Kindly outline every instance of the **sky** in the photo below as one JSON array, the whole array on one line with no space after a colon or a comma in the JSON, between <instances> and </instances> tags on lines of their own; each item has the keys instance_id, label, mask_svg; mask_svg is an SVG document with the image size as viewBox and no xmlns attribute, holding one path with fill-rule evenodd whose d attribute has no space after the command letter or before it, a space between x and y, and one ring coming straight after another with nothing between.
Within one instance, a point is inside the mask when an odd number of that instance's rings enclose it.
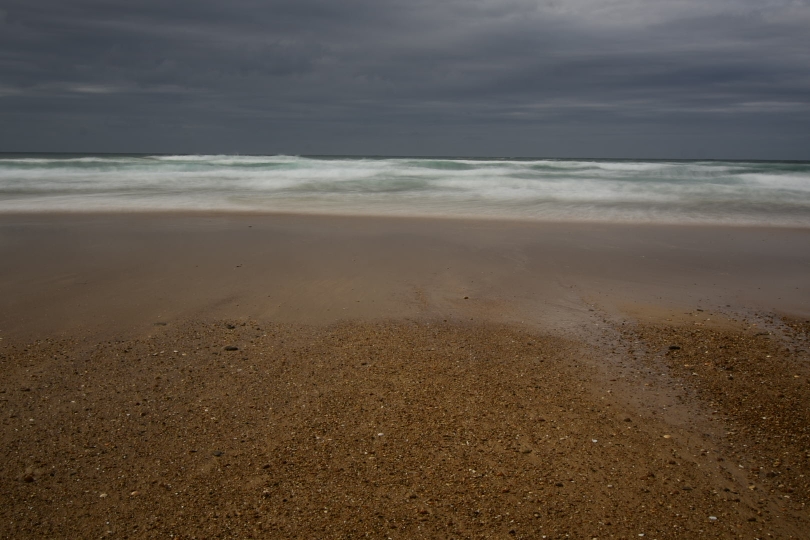
<instances>
[{"instance_id":1,"label":"sky","mask_svg":"<svg viewBox=\"0 0 810 540\"><path fill-rule=\"evenodd\" d=\"M488 156L810 160L810 0L41 0L3 0L0 4L0 152L114 152Z\"/></svg>"}]
</instances>

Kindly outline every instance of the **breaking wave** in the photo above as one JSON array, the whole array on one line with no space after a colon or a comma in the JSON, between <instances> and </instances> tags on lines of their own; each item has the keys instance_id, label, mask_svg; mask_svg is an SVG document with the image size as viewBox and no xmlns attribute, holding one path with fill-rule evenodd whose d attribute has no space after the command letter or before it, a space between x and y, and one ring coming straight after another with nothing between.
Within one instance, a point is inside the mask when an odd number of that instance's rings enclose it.
<instances>
[{"instance_id":1,"label":"breaking wave","mask_svg":"<svg viewBox=\"0 0 810 540\"><path fill-rule=\"evenodd\" d=\"M174 155L4 155L0 155L0 212L187 211L285 212L335 214L489 218L529 220L744 224L761 224L810 227L810 163L798 162L575 160L299 157L294 156Z\"/></svg>"}]
</instances>

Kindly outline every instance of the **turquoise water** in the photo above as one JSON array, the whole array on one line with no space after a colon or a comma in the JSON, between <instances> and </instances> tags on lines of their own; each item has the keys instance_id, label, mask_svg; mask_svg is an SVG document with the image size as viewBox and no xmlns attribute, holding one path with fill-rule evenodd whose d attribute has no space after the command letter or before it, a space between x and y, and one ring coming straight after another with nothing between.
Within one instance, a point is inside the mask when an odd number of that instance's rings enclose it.
<instances>
[{"instance_id":1,"label":"turquoise water","mask_svg":"<svg viewBox=\"0 0 810 540\"><path fill-rule=\"evenodd\" d=\"M0 212L101 211L225 211L496 218L534 220L754 224L810 227L810 162L676 161L419 158L359 158L278 156L58 155L22 155L0 154Z\"/></svg>"}]
</instances>

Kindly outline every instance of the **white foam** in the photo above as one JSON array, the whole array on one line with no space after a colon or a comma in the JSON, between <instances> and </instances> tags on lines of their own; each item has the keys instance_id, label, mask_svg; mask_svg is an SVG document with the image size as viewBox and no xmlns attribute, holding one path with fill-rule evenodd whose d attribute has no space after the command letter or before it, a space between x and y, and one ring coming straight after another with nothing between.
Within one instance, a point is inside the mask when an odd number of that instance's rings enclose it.
<instances>
[{"instance_id":1,"label":"white foam","mask_svg":"<svg viewBox=\"0 0 810 540\"><path fill-rule=\"evenodd\" d=\"M810 164L723 162L648 162L575 160L375 159L317 159L295 156L256 156L202 155L198 156L152 156L0 157L0 211L199 210L328 212L348 214L492 217L529 219L791 224L810 227Z\"/></svg>"}]
</instances>

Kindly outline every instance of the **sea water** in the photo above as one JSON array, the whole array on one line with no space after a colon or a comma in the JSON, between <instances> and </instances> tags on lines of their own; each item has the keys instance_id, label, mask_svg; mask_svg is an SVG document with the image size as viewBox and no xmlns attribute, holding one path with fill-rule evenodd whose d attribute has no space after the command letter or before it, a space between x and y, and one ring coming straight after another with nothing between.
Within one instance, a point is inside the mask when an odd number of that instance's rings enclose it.
<instances>
[{"instance_id":1,"label":"sea water","mask_svg":"<svg viewBox=\"0 0 810 540\"><path fill-rule=\"evenodd\" d=\"M215 211L240 212L274 212L388 216L461 217L532 220L775 225L810 227L810 162L676 161L540 159L390 158L208 155L90 155L0 154L0 212Z\"/></svg>"}]
</instances>

